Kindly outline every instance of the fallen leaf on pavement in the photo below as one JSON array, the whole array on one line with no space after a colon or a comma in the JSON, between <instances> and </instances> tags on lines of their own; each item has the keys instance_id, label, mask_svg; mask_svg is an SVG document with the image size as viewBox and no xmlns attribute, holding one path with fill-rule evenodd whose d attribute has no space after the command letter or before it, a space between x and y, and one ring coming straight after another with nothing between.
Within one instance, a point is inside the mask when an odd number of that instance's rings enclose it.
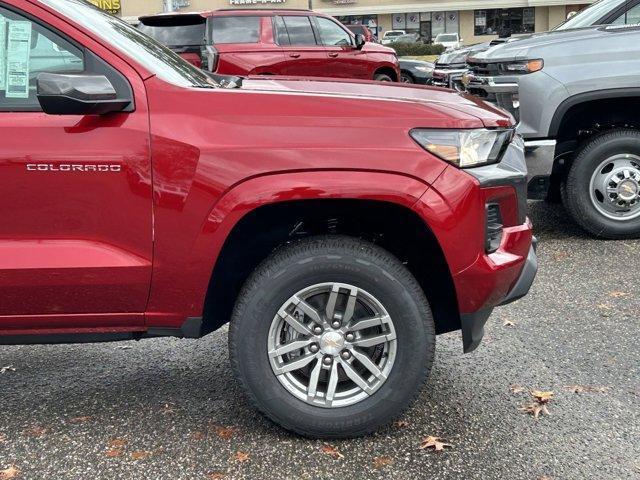
<instances>
[{"instance_id":1,"label":"fallen leaf on pavement","mask_svg":"<svg viewBox=\"0 0 640 480\"><path fill-rule=\"evenodd\" d=\"M70 418L69 423L74 424L79 424L88 422L92 420L92 417L88 416L82 416L78 417Z\"/></svg>"},{"instance_id":2,"label":"fallen leaf on pavement","mask_svg":"<svg viewBox=\"0 0 640 480\"><path fill-rule=\"evenodd\" d=\"M392 465L394 464L394 460L390 457L386 456L382 456L378 457L374 457L374 469L379 470L385 467L385 466Z\"/></svg>"},{"instance_id":3,"label":"fallen leaf on pavement","mask_svg":"<svg viewBox=\"0 0 640 480\"><path fill-rule=\"evenodd\" d=\"M226 427L217 425L213 426L213 427L217 436L223 439L228 439L234 436L236 432L236 429L232 427Z\"/></svg>"},{"instance_id":4,"label":"fallen leaf on pavement","mask_svg":"<svg viewBox=\"0 0 640 480\"><path fill-rule=\"evenodd\" d=\"M105 454L108 457L113 458L121 456L122 454L123 453L121 448L111 448L106 451Z\"/></svg>"},{"instance_id":5,"label":"fallen leaf on pavement","mask_svg":"<svg viewBox=\"0 0 640 480\"><path fill-rule=\"evenodd\" d=\"M325 454L330 456L336 459L343 459L344 455L341 454L337 448L331 445L325 444L321 447L321 451Z\"/></svg>"},{"instance_id":6,"label":"fallen leaf on pavement","mask_svg":"<svg viewBox=\"0 0 640 480\"><path fill-rule=\"evenodd\" d=\"M518 384L511 384L509 387L510 391L514 394L518 394L523 392L527 390L527 388L522 386Z\"/></svg>"},{"instance_id":7,"label":"fallen leaf on pavement","mask_svg":"<svg viewBox=\"0 0 640 480\"><path fill-rule=\"evenodd\" d=\"M516 323L510 320L505 320L503 324L503 326L511 327L515 327L516 325Z\"/></svg>"},{"instance_id":8,"label":"fallen leaf on pavement","mask_svg":"<svg viewBox=\"0 0 640 480\"><path fill-rule=\"evenodd\" d=\"M629 296L629 293L620 291L613 291L609 293L609 296L613 298L619 298Z\"/></svg>"},{"instance_id":9,"label":"fallen leaf on pavement","mask_svg":"<svg viewBox=\"0 0 640 480\"><path fill-rule=\"evenodd\" d=\"M7 480L16 478L20 475L20 471L14 466L11 466L6 469L2 470L0 470L0 480Z\"/></svg>"},{"instance_id":10,"label":"fallen leaf on pavement","mask_svg":"<svg viewBox=\"0 0 640 480\"><path fill-rule=\"evenodd\" d=\"M533 415L535 419L539 419L538 418L542 412L542 414L550 415L546 404L543 404L535 402L524 406L519 409L526 413Z\"/></svg>"},{"instance_id":11,"label":"fallen leaf on pavement","mask_svg":"<svg viewBox=\"0 0 640 480\"><path fill-rule=\"evenodd\" d=\"M531 394L535 399L538 403L545 404L549 402L553 397L554 393L550 391L531 390Z\"/></svg>"},{"instance_id":12,"label":"fallen leaf on pavement","mask_svg":"<svg viewBox=\"0 0 640 480\"><path fill-rule=\"evenodd\" d=\"M50 432L50 429L40 426L29 427L24 433L26 433L24 434L30 437L37 438L41 437Z\"/></svg>"},{"instance_id":13,"label":"fallen leaf on pavement","mask_svg":"<svg viewBox=\"0 0 640 480\"><path fill-rule=\"evenodd\" d=\"M141 460L150 457L154 453L150 451L134 451L136 452L132 452L131 457L134 460Z\"/></svg>"},{"instance_id":14,"label":"fallen leaf on pavement","mask_svg":"<svg viewBox=\"0 0 640 480\"><path fill-rule=\"evenodd\" d=\"M574 385L570 385L564 387L567 391L575 393L605 393L611 389L611 387L600 387L592 386Z\"/></svg>"},{"instance_id":15,"label":"fallen leaf on pavement","mask_svg":"<svg viewBox=\"0 0 640 480\"><path fill-rule=\"evenodd\" d=\"M241 451L237 451L233 457L235 461L242 463L248 461L250 457L249 454Z\"/></svg>"},{"instance_id":16,"label":"fallen leaf on pavement","mask_svg":"<svg viewBox=\"0 0 640 480\"><path fill-rule=\"evenodd\" d=\"M431 449L435 451L442 451L446 448L451 448L452 446L451 444L445 443L442 439L433 436L429 436L423 440L421 444L420 449Z\"/></svg>"},{"instance_id":17,"label":"fallen leaf on pavement","mask_svg":"<svg viewBox=\"0 0 640 480\"><path fill-rule=\"evenodd\" d=\"M223 472L217 471L216 472L212 472L208 474L207 478L210 480L220 480L224 478L226 478L227 474Z\"/></svg>"},{"instance_id":18,"label":"fallen leaf on pavement","mask_svg":"<svg viewBox=\"0 0 640 480\"><path fill-rule=\"evenodd\" d=\"M203 440L206 436L204 432L198 431L196 431L191 434L191 438L198 441Z\"/></svg>"},{"instance_id":19,"label":"fallen leaf on pavement","mask_svg":"<svg viewBox=\"0 0 640 480\"><path fill-rule=\"evenodd\" d=\"M538 476L538 480L552 480L552 477L546 476L548 475L544 475L539 477Z\"/></svg>"},{"instance_id":20,"label":"fallen leaf on pavement","mask_svg":"<svg viewBox=\"0 0 640 480\"><path fill-rule=\"evenodd\" d=\"M397 428L400 429L405 428L409 426L409 422L405 420L397 420L399 421L395 421L393 425Z\"/></svg>"},{"instance_id":21,"label":"fallen leaf on pavement","mask_svg":"<svg viewBox=\"0 0 640 480\"><path fill-rule=\"evenodd\" d=\"M16 370L16 369L13 365L10 365L0 368L0 374L3 374L7 372L15 372Z\"/></svg>"},{"instance_id":22,"label":"fallen leaf on pavement","mask_svg":"<svg viewBox=\"0 0 640 480\"><path fill-rule=\"evenodd\" d=\"M124 447L127 443L127 441L123 439L119 438L114 438L108 442L108 446L111 447L119 448Z\"/></svg>"}]
</instances>

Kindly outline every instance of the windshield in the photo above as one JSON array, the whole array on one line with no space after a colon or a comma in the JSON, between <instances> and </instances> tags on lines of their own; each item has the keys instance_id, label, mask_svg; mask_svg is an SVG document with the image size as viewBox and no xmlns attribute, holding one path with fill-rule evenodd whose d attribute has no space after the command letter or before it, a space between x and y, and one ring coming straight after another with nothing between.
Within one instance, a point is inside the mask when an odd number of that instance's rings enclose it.
<instances>
[{"instance_id":1,"label":"windshield","mask_svg":"<svg viewBox=\"0 0 640 480\"><path fill-rule=\"evenodd\" d=\"M457 36L453 34L440 34L436 36L435 42L456 42L457 40Z\"/></svg>"},{"instance_id":2,"label":"windshield","mask_svg":"<svg viewBox=\"0 0 640 480\"><path fill-rule=\"evenodd\" d=\"M162 44L173 47L194 46L200 46L205 43L206 29L206 20L200 16L185 16L167 17L161 16L143 19L141 23L138 25L138 29Z\"/></svg>"},{"instance_id":3,"label":"windshield","mask_svg":"<svg viewBox=\"0 0 640 480\"><path fill-rule=\"evenodd\" d=\"M629 0L600 0L570 18L555 28L554 30L562 30L586 27L598 24L601 18L605 17L609 13Z\"/></svg>"},{"instance_id":4,"label":"windshield","mask_svg":"<svg viewBox=\"0 0 640 480\"><path fill-rule=\"evenodd\" d=\"M385 37L391 37L403 35L406 33L399 31L389 31L385 33Z\"/></svg>"},{"instance_id":5,"label":"windshield","mask_svg":"<svg viewBox=\"0 0 640 480\"><path fill-rule=\"evenodd\" d=\"M167 48L142 33L130 25L116 17L99 9L83 0L39 0L44 4L59 12L71 20L92 32L96 36L133 59L162 80L179 86L188 87L192 86L212 88L216 84L203 72L187 62Z\"/></svg>"}]
</instances>

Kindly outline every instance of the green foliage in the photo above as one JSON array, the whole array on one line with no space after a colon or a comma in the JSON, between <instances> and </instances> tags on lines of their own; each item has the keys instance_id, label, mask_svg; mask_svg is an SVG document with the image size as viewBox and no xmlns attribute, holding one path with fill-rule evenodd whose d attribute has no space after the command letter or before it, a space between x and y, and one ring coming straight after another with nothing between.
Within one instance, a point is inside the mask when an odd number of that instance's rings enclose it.
<instances>
[{"instance_id":1,"label":"green foliage","mask_svg":"<svg viewBox=\"0 0 640 480\"><path fill-rule=\"evenodd\" d=\"M411 56L434 55L440 55L445 49L445 47L439 44L409 43L395 42L387 45L395 50L398 56Z\"/></svg>"}]
</instances>

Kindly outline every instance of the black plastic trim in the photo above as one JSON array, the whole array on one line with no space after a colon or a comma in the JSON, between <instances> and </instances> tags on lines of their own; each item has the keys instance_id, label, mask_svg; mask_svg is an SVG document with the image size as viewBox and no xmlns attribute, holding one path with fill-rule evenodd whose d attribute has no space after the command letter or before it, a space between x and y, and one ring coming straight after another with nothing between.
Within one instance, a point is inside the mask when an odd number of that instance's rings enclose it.
<instances>
[{"instance_id":1,"label":"black plastic trim","mask_svg":"<svg viewBox=\"0 0 640 480\"><path fill-rule=\"evenodd\" d=\"M550 124L548 138L556 138L565 115L573 107L580 104L593 101L617 98L640 97L640 87L630 87L628 88L622 88L599 90L577 94L566 99L558 106Z\"/></svg>"},{"instance_id":2,"label":"black plastic trim","mask_svg":"<svg viewBox=\"0 0 640 480\"><path fill-rule=\"evenodd\" d=\"M69 344L109 342L139 340L147 338L166 337L176 337L181 338L196 339L202 337L202 329L203 317L191 317L186 319L182 326L178 328L151 327L145 332L89 333L40 334L28 335L10 335L0 336L0 345L21 345L44 344Z\"/></svg>"},{"instance_id":3,"label":"black plastic trim","mask_svg":"<svg viewBox=\"0 0 640 480\"><path fill-rule=\"evenodd\" d=\"M468 353L473 352L480 345L484 335L484 327L494 308L488 308L479 311L467 314L461 314L462 337L463 341L463 352Z\"/></svg>"}]
</instances>

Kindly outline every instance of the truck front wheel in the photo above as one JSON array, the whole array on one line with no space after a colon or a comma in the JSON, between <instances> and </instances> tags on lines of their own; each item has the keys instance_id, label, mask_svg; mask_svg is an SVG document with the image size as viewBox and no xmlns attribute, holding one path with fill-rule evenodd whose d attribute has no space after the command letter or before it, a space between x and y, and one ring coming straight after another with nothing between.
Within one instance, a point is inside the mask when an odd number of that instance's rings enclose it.
<instances>
[{"instance_id":1,"label":"truck front wheel","mask_svg":"<svg viewBox=\"0 0 640 480\"><path fill-rule=\"evenodd\" d=\"M420 391L433 363L435 343L434 323L428 303L417 281L400 261L388 252L370 243L349 237L324 236L306 239L281 248L266 260L245 283L236 305L230 325L229 343L232 367L252 403L268 417L282 426L303 435L319 438L338 438L365 435L390 422L405 410Z\"/></svg>"},{"instance_id":2,"label":"truck front wheel","mask_svg":"<svg viewBox=\"0 0 640 480\"><path fill-rule=\"evenodd\" d=\"M640 236L640 132L628 129L618 129L606 132L587 141L577 152L562 190L563 202L576 222L588 231L599 237L613 239L630 238Z\"/></svg>"}]
</instances>

